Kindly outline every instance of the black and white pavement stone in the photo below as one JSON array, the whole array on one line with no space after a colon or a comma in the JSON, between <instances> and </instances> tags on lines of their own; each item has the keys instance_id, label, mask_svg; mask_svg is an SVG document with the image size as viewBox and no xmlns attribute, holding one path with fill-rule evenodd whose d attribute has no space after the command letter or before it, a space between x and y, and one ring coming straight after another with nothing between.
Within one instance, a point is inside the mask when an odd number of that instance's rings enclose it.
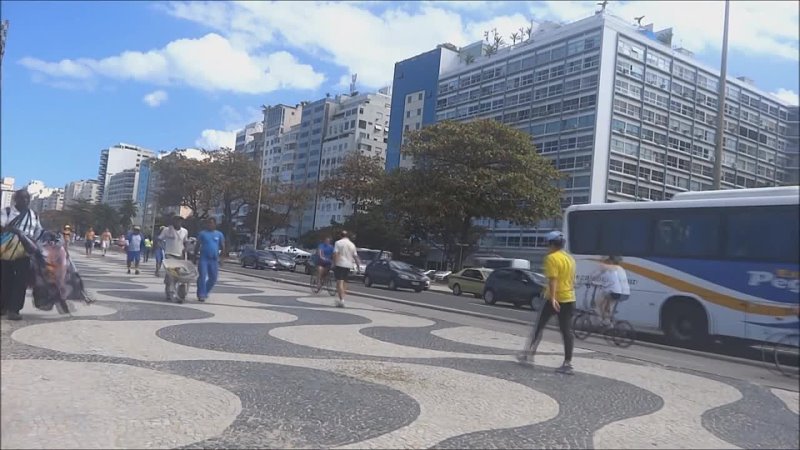
<instances>
[{"instance_id":1,"label":"black and white pavement stone","mask_svg":"<svg viewBox=\"0 0 800 450\"><path fill-rule=\"evenodd\" d=\"M225 273L207 303L172 304L165 300L163 283L147 266L140 276L127 275L120 256L74 258L96 303L77 306L71 318L26 307L23 321L0 324L2 352L2 448L692 448L798 448L798 393L620 358L576 348L574 376L558 375L552 370L561 363L561 342L544 342L532 368L517 364L512 357L525 338L509 334L399 313L350 296L345 309L333 308L333 297Z\"/></svg>"}]
</instances>

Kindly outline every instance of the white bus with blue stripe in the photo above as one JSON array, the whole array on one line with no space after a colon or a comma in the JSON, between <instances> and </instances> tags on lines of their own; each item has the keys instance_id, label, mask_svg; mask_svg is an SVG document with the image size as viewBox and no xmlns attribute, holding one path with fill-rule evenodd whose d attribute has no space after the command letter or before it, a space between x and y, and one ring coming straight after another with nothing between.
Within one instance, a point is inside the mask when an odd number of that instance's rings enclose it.
<instances>
[{"instance_id":1,"label":"white bus with blue stripe","mask_svg":"<svg viewBox=\"0 0 800 450\"><path fill-rule=\"evenodd\" d=\"M631 298L618 306L617 318L629 321L638 331L663 333L678 343L700 342L711 336L739 338L761 342L774 342L783 335L798 333L800 322L799 209L800 189L788 187L678 193L672 200L653 202L626 202L570 206L565 213L564 231L568 249L576 259L576 294L579 301L586 296L587 282L603 258L610 255L622 256L631 288Z\"/></svg>"}]
</instances>

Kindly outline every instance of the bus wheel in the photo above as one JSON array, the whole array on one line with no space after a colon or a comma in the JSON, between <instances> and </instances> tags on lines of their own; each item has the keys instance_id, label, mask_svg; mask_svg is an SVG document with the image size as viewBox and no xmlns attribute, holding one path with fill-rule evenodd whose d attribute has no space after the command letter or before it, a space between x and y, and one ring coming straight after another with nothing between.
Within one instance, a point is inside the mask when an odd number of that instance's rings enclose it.
<instances>
[{"instance_id":1,"label":"bus wheel","mask_svg":"<svg viewBox=\"0 0 800 450\"><path fill-rule=\"evenodd\" d=\"M662 328L669 340L674 344L683 345L691 344L695 345L704 344L708 336L708 321L705 311L702 306L692 299L682 298L678 299L673 299L667 302L662 311Z\"/></svg>"}]
</instances>

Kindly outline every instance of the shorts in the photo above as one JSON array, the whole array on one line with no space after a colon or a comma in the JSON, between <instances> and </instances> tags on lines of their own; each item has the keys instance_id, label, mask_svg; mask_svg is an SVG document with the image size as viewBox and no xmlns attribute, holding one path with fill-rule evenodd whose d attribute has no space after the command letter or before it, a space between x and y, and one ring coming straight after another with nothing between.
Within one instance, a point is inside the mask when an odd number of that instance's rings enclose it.
<instances>
[{"instance_id":1,"label":"shorts","mask_svg":"<svg viewBox=\"0 0 800 450\"><path fill-rule=\"evenodd\" d=\"M351 269L344 267L337 266L335 267L334 268L334 276L335 280L340 281L346 281L351 271Z\"/></svg>"},{"instance_id":2,"label":"shorts","mask_svg":"<svg viewBox=\"0 0 800 450\"><path fill-rule=\"evenodd\" d=\"M93 241L88 241L88 239L85 243L85 247L88 249L93 247Z\"/></svg>"},{"instance_id":3,"label":"shorts","mask_svg":"<svg viewBox=\"0 0 800 450\"><path fill-rule=\"evenodd\" d=\"M129 263L133 262L138 263L140 262L140 256L141 252L139 251L128 251L127 254L127 262Z\"/></svg>"},{"instance_id":4,"label":"shorts","mask_svg":"<svg viewBox=\"0 0 800 450\"><path fill-rule=\"evenodd\" d=\"M108 249L110 245L110 242L108 241L103 241L102 240L101 245L103 249Z\"/></svg>"},{"instance_id":5,"label":"shorts","mask_svg":"<svg viewBox=\"0 0 800 450\"><path fill-rule=\"evenodd\" d=\"M326 261L320 260L317 262L317 266L319 267L323 267L329 270L332 265L331 261L329 260Z\"/></svg>"}]
</instances>

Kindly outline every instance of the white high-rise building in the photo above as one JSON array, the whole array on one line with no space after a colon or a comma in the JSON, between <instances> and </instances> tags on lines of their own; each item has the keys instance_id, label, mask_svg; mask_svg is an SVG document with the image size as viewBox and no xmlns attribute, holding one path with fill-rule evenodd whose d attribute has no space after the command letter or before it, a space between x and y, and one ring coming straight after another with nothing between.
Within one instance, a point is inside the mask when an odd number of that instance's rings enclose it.
<instances>
[{"instance_id":1,"label":"white high-rise building","mask_svg":"<svg viewBox=\"0 0 800 450\"><path fill-rule=\"evenodd\" d=\"M79 180L68 183L65 187L64 200L65 205L68 205L77 200L85 200L94 204L100 202L100 182L96 180Z\"/></svg>"},{"instance_id":2,"label":"white high-rise building","mask_svg":"<svg viewBox=\"0 0 800 450\"><path fill-rule=\"evenodd\" d=\"M100 184L99 191L99 195L103 202L107 203L105 195L105 191L108 187L111 176L124 171L132 169L137 173L134 179L134 184L133 193L130 199L135 200L136 187L138 182L138 171L140 163L145 159L155 157L155 152L133 145L121 143L101 151L100 163L98 174L98 180Z\"/></svg>"},{"instance_id":3,"label":"white high-rise building","mask_svg":"<svg viewBox=\"0 0 800 450\"><path fill-rule=\"evenodd\" d=\"M0 186L0 209L3 209L7 207L12 206L12 196L13 198L15 179L12 177L3 177Z\"/></svg>"}]
</instances>

